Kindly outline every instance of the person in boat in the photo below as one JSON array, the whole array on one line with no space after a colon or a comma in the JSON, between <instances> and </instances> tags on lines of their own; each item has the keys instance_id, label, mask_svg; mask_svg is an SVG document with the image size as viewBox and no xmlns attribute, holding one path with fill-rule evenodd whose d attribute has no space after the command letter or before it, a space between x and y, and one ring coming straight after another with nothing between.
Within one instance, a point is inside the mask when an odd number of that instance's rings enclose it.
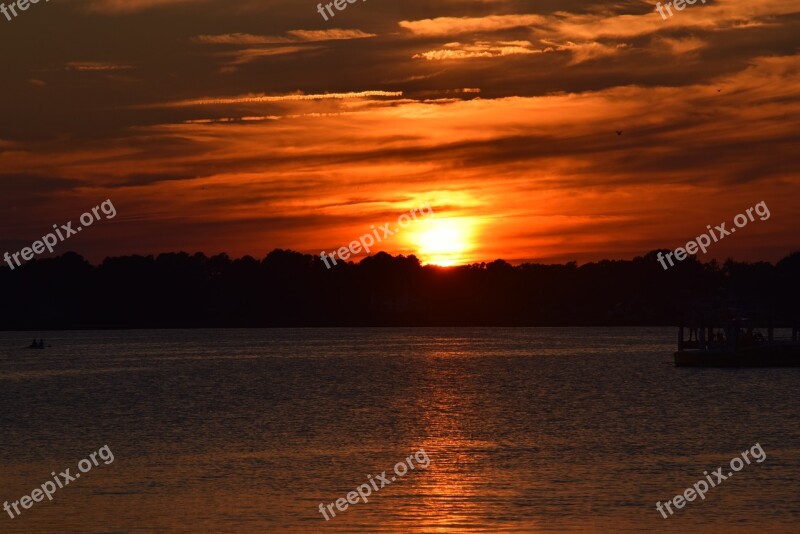
<instances>
[{"instance_id":1,"label":"person in boat","mask_svg":"<svg viewBox=\"0 0 800 534\"><path fill-rule=\"evenodd\" d=\"M34 348L38 348L38 344L36 340L37 339L34 339L29 347L29 348L34 349Z\"/></svg>"},{"instance_id":2,"label":"person in boat","mask_svg":"<svg viewBox=\"0 0 800 534\"><path fill-rule=\"evenodd\" d=\"M43 340L44 339L40 339L38 348L42 349L46 348L45 347Z\"/></svg>"}]
</instances>

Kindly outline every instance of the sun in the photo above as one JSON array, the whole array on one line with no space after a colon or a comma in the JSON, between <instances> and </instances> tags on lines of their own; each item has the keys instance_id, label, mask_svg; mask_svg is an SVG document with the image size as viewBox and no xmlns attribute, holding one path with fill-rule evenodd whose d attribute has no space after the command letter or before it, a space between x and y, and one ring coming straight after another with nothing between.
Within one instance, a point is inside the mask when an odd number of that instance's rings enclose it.
<instances>
[{"instance_id":1,"label":"sun","mask_svg":"<svg viewBox=\"0 0 800 534\"><path fill-rule=\"evenodd\" d=\"M462 219L455 218L425 220L415 234L411 236L410 240L415 247L420 258L425 263L435 264L443 266L450 266L461 263L465 260L464 254L471 248L471 225Z\"/></svg>"}]
</instances>

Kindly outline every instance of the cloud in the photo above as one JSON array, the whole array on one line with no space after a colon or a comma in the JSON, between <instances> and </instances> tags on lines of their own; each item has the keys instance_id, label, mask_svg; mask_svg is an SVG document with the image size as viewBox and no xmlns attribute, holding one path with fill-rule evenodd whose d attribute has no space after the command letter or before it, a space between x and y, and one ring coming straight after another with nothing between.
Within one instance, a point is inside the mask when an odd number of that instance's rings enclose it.
<instances>
[{"instance_id":1,"label":"cloud","mask_svg":"<svg viewBox=\"0 0 800 534\"><path fill-rule=\"evenodd\" d=\"M381 97L397 97L402 96L403 92L381 91L361 91L359 92L313 94L266 95L262 93L223 98L204 98L147 105L143 106L147 108L162 107L181 107L215 105L247 104L292 101L315 100L347 99Z\"/></svg>"},{"instance_id":2,"label":"cloud","mask_svg":"<svg viewBox=\"0 0 800 534\"><path fill-rule=\"evenodd\" d=\"M515 55L536 54L558 51L570 51L572 55L569 65L574 65L595 59L613 56L619 54L622 49L629 48L627 44L609 45L597 42L588 42L578 43L568 42L564 44L543 40L547 46L543 48L537 48L529 41L478 41L472 44L463 44L458 42L448 43L443 48L415 54L413 58L434 61L482 58L496 58ZM683 48L689 48L689 42L683 44Z\"/></svg>"},{"instance_id":3,"label":"cloud","mask_svg":"<svg viewBox=\"0 0 800 534\"><path fill-rule=\"evenodd\" d=\"M481 17L443 17L413 21L406 20L399 22L399 26L418 36L446 36L464 33L487 32L545 23L547 19L543 16L530 14L532 15L492 15Z\"/></svg>"},{"instance_id":4,"label":"cloud","mask_svg":"<svg viewBox=\"0 0 800 534\"><path fill-rule=\"evenodd\" d=\"M557 44L553 42L544 41L557 51L568 51L572 53L572 57L568 64L574 65L595 59L613 56L619 54L622 49L629 48L627 44L608 45L597 42L588 42L578 43L568 42L565 44Z\"/></svg>"},{"instance_id":5,"label":"cloud","mask_svg":"<svg viewBox=\"0 0 800 534\"><path fill-rule=\"evenodd\" d=\"M376 34L367 33L356 29L333 29L323 30L291 30L286 32L287 36L258 35L242 33L233 33L213 35L200 35L190 39L196 43L215 45L244 45L248 48L227 52L222 52L218 55L229 59L222 72L236 72L239 66L264 58L319 50L320 46L303 46L307 43L319 43L327 41L342 41L375 37ZM273 47L269 45L282 45Z\"/></svg>"},{"instance_id":6,"label":"cloud","mask_svg":"<svg viewBox=\"0 0 800 534\"><path fill-rule=\"evenodd\" d=\"M304 41L312 41L341 40L358 39L374 37L377 34L368 33L355 29L350 30L346 29L329 29L327 30L292 30L287 33Z\"/></svg>"},{"instance_id":7,"label":"cloud","mask_svg":"<svg viewBox=\"0 0 800 534\"><path fill-rule=\"evenodd\" d=\"M315 47L287 46L282 47L268 48L250 48L239 50L232 52L223 52L219 54L224 57L232 58L228 63L227 70L240 65L246 64L261 58L285 55L293 54L301 52L308 52L318 49Z\"/></svg>"},{"instance_id":8,"label":"cloud","mask_svg":"<svg viewBox=\"0 0 800 534\"><path fill-rule=\"evenodd\" d=\"M430 61L435 60L463 59L500 57L512 55L542 53L542 50L533 48L533 44L528 41L502 41L496 42L482 41L478 41L470 45L459 43L447 43L443 49L433 50L416 54L412 57L425 59Z\"/></svg>"},{"instance_id":9,"label":"cloud","mask_svg":"<svg viewBox=\"0 0 800 534\"><path fill-rule=\"evenodd\" d=\"M235 33L212 35L200 35L193 38L194 42L206 44L242 45L271 44L281 44L303 42L318 42L332 40L345 40L375 37L376 34L368 33L355 29L329 29L327 30L292 30L285 32L292 37L258 35L239 33Z\"/></svg>"},{"instance_id":10,"label":"cloud","mask_svg":"<svg viewBox=\"0 0 800 534\"><path fill-rule=\"evenodd\" d=\"M708 46L708 42L702 39L694 37L677 38L665 37L658 37L653 40L653 44L657 50L667 54L684 57L690 56Z\"/></svg>"},{"instance_id":11,"label":"cloud","mask_svg":"<svg viewBox=\"0 0 800 534\"><path fill-rule=\"evenodd\" d=\"M46 195L57 193L66 189L80 186L81 182L77 180L49 175L44 175L25 173L4 173L0 175L0 192L2 196L8 198L10 195L30 197Z\"/></svg>"},{"instance_id":12,"label":"cloud","mask_svg":"<svg viewBox=\"0 0 800 534\"><path fill-rule=\"evenodd\" d=\"M84 61L82 62L76 61L65 63L65 70L87 72L113 71L134 69L132 65L109 62L94 62Z\"/></svg>"},{"instance_id":13,"label":"cloud","mask_svg":"<svg viewBox=\"0 0 800 534\"><path fill-rule=\"evenodd\" d=\"M711 31L725 29L745 29L757 27L770 21L776 16L796 14L800 11L795 3L782 0L762 0L758 1L718 1L713 4L703 5L699 4L664 21L655 11L648 11L641 14L611 14L605 11L582 14L561 11L548 15L526 14L491 15L480 17L442 17L431 19L400 21L399 26L417 36L432 37L455 35L464 33L493 32L527 27L533 33L550 39L586 42L594 42L601 38L612 39L629 38L661 32L672 32L682 29L703 29Z\"/></svg>"},{"instance_id":14,"label":"cloud","mask_svg":"<svg viewBox=\"0 0 800 534\"><path fill-rule=\"evenodd\" d=\"M762 23L761 18L769 19L778 15L787 15L799 12L796 4L782 0L730 1L721 0L710 4L696 4L681 12L674 11L676 15L665 20L655 11L649 11L639 15L625 14L610 16L606 13L586 14L558 13L548 19L543 28L552 35L557 35L575 40L579 39L591 41L603 38L628 38L662 32L674 32L678 30L703 29L710 31L726 29L744 29L758 26Z\"/></svg>"},{"instance_id":15,"label":"cloud","mask_svg":"<svg viewBox=\"0 0 800 534\"><path fill-rule=\"evenodd\" d=\"M243 45L264 44L282 44L294 42L292 39L285 37L267 36L239 33L231 33L227 34L207 35L196 36L191 39L195 42L205 44Z\"/></svg>"}]
</instances>

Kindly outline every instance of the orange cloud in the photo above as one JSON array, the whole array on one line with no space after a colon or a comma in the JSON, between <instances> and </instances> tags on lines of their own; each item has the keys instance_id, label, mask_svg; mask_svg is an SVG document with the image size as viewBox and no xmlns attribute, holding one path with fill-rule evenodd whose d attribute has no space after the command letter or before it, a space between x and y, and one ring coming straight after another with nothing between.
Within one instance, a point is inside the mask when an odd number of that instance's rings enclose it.
<instances>
[{"instance_id":1,"label":"orange cloud","mask_svg":"<svg viewBox=\"0 0 800 534\"><path fill-rule=\"evenodd\" d=\"M290 101L313 100L347 99L356 98L387 97L402 96L403 92L381 91L359 91L361 92L339 93L309 94L270 95L260 94L251 94L234 97L224 98L204 98L179 101L148 105L143 107L176 107L237 104L250 103L261 103Z\"/></svg>"},{"instance_id":2,"label":"orange cloud","mask_svg":"<svg viewBox=\"0 0 800 534\"><path fill-rule=\"evenodd\" d=\"M412 57L430 60L438 60L459 59L500 57L512 55L542 53L542 50L533 48L532 42L524 41L503 41L497 42L479 41L470 45L459 43L448 43L443 49L433 50L416 54Z\"/></svg>"},{"instance_id":3,"label":"orange cloud","mask_svg":"<svg viewBox=\"0 0 800 534\"><path fill-rule=\"evenodd\" d=\"M245 45L268 44L282 44L300 42L315 42L331 40L345 40L375 37L377 34L367 33L360 30L340 29L329 29L325 30L292 30L285 32L292 37L254 35L252 34L236 33L212 35L202 35L192 38L196 42L206 44Z\"/></svg>"},{"instance_id":4,"label":"orange cloud","mask_svg":"<svg viewBox=\"0 0 800 534\"><path fill-rule=\"evenodd\" d=\"M419 36L448 36L463 33L487 32L545 23L547 19L539 15L490 15L482 17L443 17L413 21L406 20L399 22L399 26Z\"/></svg>"}]
</instances>

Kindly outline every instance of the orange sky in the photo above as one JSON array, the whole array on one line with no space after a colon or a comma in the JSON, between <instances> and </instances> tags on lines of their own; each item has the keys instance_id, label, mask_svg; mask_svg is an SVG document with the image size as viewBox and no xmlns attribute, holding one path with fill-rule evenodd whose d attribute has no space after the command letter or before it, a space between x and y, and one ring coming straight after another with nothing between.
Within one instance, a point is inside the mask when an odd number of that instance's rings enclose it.
<instances>
[{"instance_id":1,"label":"orange sky","mask_svg":"<svg viewBox=\"0 0 800 534\"><path fill-rule=\"evenodd\" d=\"M391 1L356 3L326 23L312 1L89 0L39 5L11 22L0 19L0 41L4 50L0 116L0 236L4 250L15 251L109 197L119 214L61 245L57 253L74 250L96 261L111 255L181 251L261 256L277 247L312 253L338 248L426 202L435 209L434 221L418 221L375 249L418 254L425 262L456 263L493 260L554 262L630 258L656 248L674 248L763 200L772 214L715 245L703 259L775 260L797 249L800 62L797 53L800 0L724 0L691 6L665 21L644 1L492 1Z\"/></svg>"}]
</instances>

